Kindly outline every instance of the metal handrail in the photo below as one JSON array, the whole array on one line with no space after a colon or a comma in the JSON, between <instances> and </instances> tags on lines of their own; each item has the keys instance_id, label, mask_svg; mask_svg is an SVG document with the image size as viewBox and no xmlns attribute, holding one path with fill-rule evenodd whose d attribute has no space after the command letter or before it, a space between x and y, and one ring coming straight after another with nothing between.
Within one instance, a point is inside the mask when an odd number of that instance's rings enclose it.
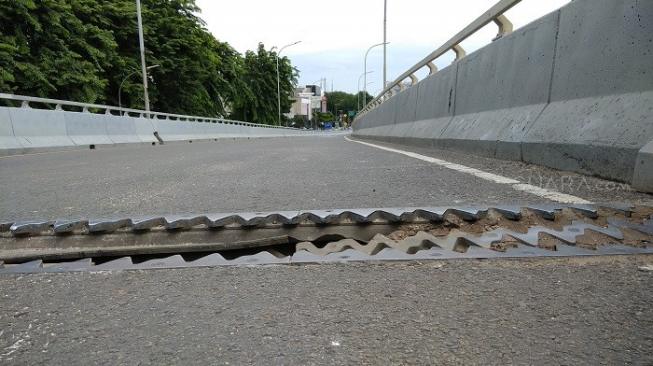
<instances>
[{"instance_id":1,"label":"metal handrail","mask_svg":"<svg viewBox=\"0 0 653 366\"><path fill-rule=\"evenodd\" d=\"M174 120L194 122L207 122L222 123L256 127L289 129L294 130L298 130L297 128L277 126L253 123L220 118L206 117L176 114L141 110L128 108L88 103L61 100L27 96L4 93L0 93L0 99L19 101L21 102L21 108L32 108L28 103L38 103L51 104L55 105L55 110L63 110L62 106L82 107L82 112L92 113L88 110L92 108L104 110L106 114L112 114L111 111L119 112L120 115L131 113L135 113L142 117L146 115L155 116L159 119Z\"/></svg>"},{"instance_id":2,"label":"metal handrail","mask_svg":"<svg viewBox=\"0 0 653 366\"><path fill-rule=\"evenodd\" d=\"M394 93L395 89L404 90L407 86L403 83L407 78L411 81L409 87L414 85L419 81L414 73L426 66L429 68L429 76L437 72L437 68L432 62L450 50L456 53L456 62L466 56L466 52L460 45L460 43L491 22L495 22L499 29L496 39L512 32L513 26L511 22L505 17L504 13L523 0L501 0L491 8L480 16L457 34L405 72L387 86L371 101L361 110L358 116L361 116L383 102Z\"/></svg>"}]
</instances>

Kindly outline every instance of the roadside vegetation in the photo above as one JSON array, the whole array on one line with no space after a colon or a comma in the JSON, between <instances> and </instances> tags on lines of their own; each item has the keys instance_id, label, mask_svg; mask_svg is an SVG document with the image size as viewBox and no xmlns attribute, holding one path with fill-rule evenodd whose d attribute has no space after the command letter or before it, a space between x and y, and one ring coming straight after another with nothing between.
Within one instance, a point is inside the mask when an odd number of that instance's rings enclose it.
<instances>
[{"instance_id":1,"label":"roadside vegetation","mask_svg":"<svg viewBox=\"0 0 653 366\"><path fill-rule=\"evenodd\" d=\"M140 109L144 107L135 0L10 0L0 2L0 92L118 106L120 85L122 106ZM277 124L277 89L276 54L260 43L258 49L240 54L227 43L217 40L205 27L198 15L200 11L193 0L142 0L142 10L147 66L160 65L147 71L151 77L149 92L152 109L163 112L235 118L258 123ZM282 111L289 110L298 72L285 56L279 59Z\"/></svg>"},{"instance_id":2,"label":"roadside vegetation","mask_svg":"<svg viewBox=\"0 0 653 366\"><path fill-rule=\"evenodd\" d=\"M364 106L364 92L362 91L357 94L353 94L341 91L334 91L326 94L327 100L327 110L335 114L339 111L339 113L347 113L351 111L357 111ZM367 92L367 102L369 102L374 98Z\"/></svg>"}]
</instances>

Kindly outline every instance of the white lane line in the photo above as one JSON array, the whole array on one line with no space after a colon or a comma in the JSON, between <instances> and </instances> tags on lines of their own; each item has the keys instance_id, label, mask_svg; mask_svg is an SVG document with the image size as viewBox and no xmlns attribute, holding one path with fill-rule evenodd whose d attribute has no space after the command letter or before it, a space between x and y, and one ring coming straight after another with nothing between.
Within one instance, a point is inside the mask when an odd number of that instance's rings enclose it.
<instances>
[{"instance_id":1,"label":"white lane line","mask_svg":"<svg viewBox=\"0 0 653 366\"><path fill-rule=\"evenodd\" d=\"M550 200L564 203L585 204L590 204L591 202L575 196L554 191L550 190L540 187L529 184L516 184L511 187L516 190L521 191L540 196L546 198Z\"/></svg>"},{"instance_id":2,"label":"white lane line","mask_svg":"<svg viewBox=\"0 0 653 366\"><path fill-rule=\"evenodd\" d=\"M344 140L361 144L383 150L400 154L431 163L460 172L472 175L485 180L500 184L509 184L513 189L542 197L556 202L576 204L591 204L592 202L573 195L566 194L523 183L514 179L458 164L435 158L407 151L396 149L361 141L353 140L346 136Z\"/></svg>"}]
</instances>

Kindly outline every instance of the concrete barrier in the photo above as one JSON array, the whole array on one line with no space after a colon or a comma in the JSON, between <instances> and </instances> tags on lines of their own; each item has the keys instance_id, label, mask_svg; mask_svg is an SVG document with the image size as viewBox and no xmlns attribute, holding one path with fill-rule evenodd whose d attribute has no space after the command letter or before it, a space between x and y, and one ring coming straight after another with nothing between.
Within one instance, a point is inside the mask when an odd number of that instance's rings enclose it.
<instances>
[{"instance_id":1,"label":"concrete barrier","mask_svg":"<svg viewBox=\"0 0 653 366\"><path fill-rule=\"evenodd\" d=\"M653 44L651 40L653 33L653 2L630 0L573 1L561 11L556 61L551 87L551 102L525 137L523 153L525 161L561 169L576 171L628 182L632 180L636 158L639 150L653 138Z\"/></svg>"},{"instance_id":2,"label":"concrete barrier","mask_svg":"<svg viewBox=\"0 0 653 366\"><path fill-rule=\"evenodd\" d=\"M421 146L441 148L444 141L441 140L441 136L448 127L454 117L457 72L458 64L454 64L440 71L417 84L417 98L415 110L416 112L415 116L416 120L412 127L407 129L407 122L403 120L400 121L401 125L396 126L395 133L404 142ZM408 130L404 133L398 132L401 130Z\"/></svg>"},{"instance_id":3,"label":"concrete barrier","mask_svg":"<svg viewBox=\"0 0 653 366\"><path fill-rule=\"evenodd\" d=\"M161 137L165 141L189 141L214 138L214 134L206 126L207 124L203 122L179 121L167 120L158 120L158 131Z\"/></svg>"},{"instance_id":4,"label":"concrete barrier","mask_svg":"<svg viewBox=\"0 0 653 366\"><path fill-rule=\"evenodd\" d=\"M554 61L555 43L559 12L554 12L526 26L461 60L458 64L455 105L455 116L440 137L444 148L458 148L480 155L505 159L521 159L520 144L528 127L532 125L547 104L549 88Z\"/></svg>"},{"instance_id":5,"label":"concrete barrier","mask_svg":"<svg viewBox=\"0 0 653 366\"><path fill-rule=\"evenodd\" d=\"M356 134L369 138L419 146L434 147L442 147L440 137L451 121L454 113L455 91L457 64L454 64L421 81L415 86L403 91L382 104L385 109L377 108L365 114L362 121L355 121ZM414 113L405 113L395 114L394 125L386 122L378 122L385 111L400 108L412 108ZM410 107L414 101L414 107ZM414 122L409 121L414 118Z\"/></svg>"},{"instance_id":6,"label":"concrete barrier","mask_svg":"<svg viewBox=\"0 0 653 366\"><path fill-rule=\"evenodd\" d=\"M105 119L108 137L111 141L117 144L136 143L142 142L137 133L134 118L127 116L105 115L101 116Z\"/></svg>"},{"instance_id":7,"label":"concrete barrier","mask_svg":"<svg viewBox=\"0 0 653 366\"><path fill-rule=\"evenodd\" d=\"M653 140L645 145L638 153L634 170L632 186L638 190L648 192L653 192Z\"/></svg>"},{"instance_id":8,"label":"concrete barrier","mask_svg":"<svg viewBox=\"0 0 653 366\"><path fill-rule=\"evenodd\" d=\"M150 144L159 142L155 136L153 132L158 131L159 120L153 118L149 119L142 117L132 117L133 122L136 135L137 139L144 143Z\"/></svg>"},{"instance_id":9,"label":"concrete barrier","mask_svg":"<svg viewBox=\"0 0 653 366\"><path fill-rule=\"evenodd\" d=\"M12 155L37 150L44 151L104 145L114 145L139 143L154 144L160 142L154 134L155 130L163 142L212 140L223 138L254 138L284 136L307 136L309 131L252 126L242 122L228 121L218 121L206 118L195 117L182 119L168 119L136 117L126 115L100 114L85 112L72 112L60 110L49 110L24 107L0 107L0 155ZM43 103L66 105L66 101L44 100ZM41 98L23 97L32 102L41 102ZM100 109L111 109L111 107L96 105L88 106ZM80 103L73 103L77 108L84 105ZM9 99L22 100L11 95ZM143 113L131 110L130 113Z\"/></svg>"},{"instance_id":10,"label":"concrete barrier","mask_svg":"<svg viewBox=\"0 0 653 366\"><path fill-rule=\"evenodd\" d=\"M75 145L81 146L102 145L111 145L114 143L109 138L107 132L107 124L104 115L99 114L71 112L61 112L65 121L66 133L68 135Z\"/></svg>"},{"instance_id":11,"label":"concrete barrier","mask_svg":"<svg viewBox=\"0 0 653 366\"><path fill-rule=\"evenodd\" d=\"M646 170L650 163L653 132L653 1L621 0L577 0L467 56L453 65L429 77L358 118L354 124L354 135L367 138L457 150L504 159L513 159L632 183L636 188L651 191L652 177ZM395 123L390 129L387 122L394 119Z\"/></svg>"},{"instance_id":12,"label":"concrete barrier","mask_svg":"<svg viewBox=\"0 0 653 366\"><path fill-rule=\"evenodd\" d=\"M219 122L217 125L221 132L223 136L228 137L234 137L238 136L238 133L237 126L232 124L228 122Z\"/></svg>"},{"instance_id":13,"label":"concrete barrier","mask_svg":"<svg viewBox=\"0 0 653 366\"><path fill-rule=\"evenodd\" d=\"M26 108L8 108L15 137L27 152L39 148L50 148L63 149L76 146L67 133L65 117L65 112L61 111L55 111Z\"/></svg>"},{"instance_id":14,"label":"concrete barrier","mask_svg":"<svg viewBox=\"0 0 653 366\"><path fill-rule=\"evenodd\" d=\"M18 154L23 152L23 147L18 140L14 134L13 128L9 111L8 109L0 109L0 156L14 154Z\"/></svg>"}]
</instances>

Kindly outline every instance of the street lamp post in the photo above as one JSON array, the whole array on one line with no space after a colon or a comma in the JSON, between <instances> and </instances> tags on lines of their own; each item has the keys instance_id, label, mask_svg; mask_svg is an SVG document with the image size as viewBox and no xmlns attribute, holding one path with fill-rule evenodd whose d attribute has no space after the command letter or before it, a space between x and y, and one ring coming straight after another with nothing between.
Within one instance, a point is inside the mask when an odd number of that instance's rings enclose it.
<instances>
[{"instance_id":1,"label":"street lamp post","mask_svg":"<svg viewBox=\"0 0 653 366\"><path fill-rule=\"evenodd\" d=\"M277 52L276 57L277 81L278 101L278 124L281 125L281 115L280 96L280 83L279 62L279 57L282 51L286 48L297 44L301 42L302 41L297 41L295 42L284 46Z\"/></svg>"},{"instance_id":2,"label":"street lamp post","mask_svg":"<svg viewBox=\"0 0 653 366\"><path fill-rule=\"evenodd\" d=\"M382 88L386 88L387 78L387 43L387 0L384 0L384 8L383 31L383 83Z\"/></svg>"},{"instance_id":3,"label":"street lamp post","mask_svg":"<svg viewBox=\"0 0 653 366\"><path fill-rule=\"evenodd\" d=\"M361 84L361 79L365 74L369 74L374 72L373 70L365 73L361 73L361 74L358 79L357 86L358 90L357 95L357 111L360 110L360 95L361 89L360 82Z\"/></svg>"},{"instance_id":4,"label":"street lamp post","mask_svg":"<svg viewBox=\"0 0 653 366\"><path fill-rule=\"evenodd\" d=\"M374 48L379 46L388 44L390 42L383 42L381 43L375 44L369 47L367 51L366 52L364 60L364 73L363 71L364 79L364 101L363 105L366 105L366 99L367 91L366 93L367 81L367 76L366 78L367 72L367 58L370 51Z\"/></svg>"},{"instance_id":5,"label":"street lamp post","mask_svg":"<svg viewBox=\"0 0 653 366\"><path fill-rule=\"evenodd\" d=\"M126 76L122 81L119 87L118 96L119 108L122 109L121 98L121 90L125 82L133 75L139 72L140 71L136 70ZM153 65L146 68L148 70L150 70L159 67L160 65L156 64L158 65ZM122 111L121 114L122 116Z\"/></svg>"},{"instance_id":6,"label":"street lamp post","mask_svg":"<svg viewBox=\"0 0 653 366\"><path fill-rule=\"evenodd\" d=\"M141 5L140 0L136 0L137 14L138 31L139 35L139 41L141 61L141 65L143 81L144 96L144 100L146 115L147 118L149 118L150 104L149 100L148 87L147 70L145 58L145 54L144 39L142 21L141 9Z\"/></svg>"},{"instance_id":7,"label":"street lamp post","mask_svg":"<svg viewBox=\"0 0 653 366\"><path fill-rule=\"evenodd\" d=\"M370 81L370 83L369 81L365 87L364 98L365 100L367 95L366 89L367 91L367 85L370 85L374 83L374 81Z\"/></svg>"}]
</instances>

